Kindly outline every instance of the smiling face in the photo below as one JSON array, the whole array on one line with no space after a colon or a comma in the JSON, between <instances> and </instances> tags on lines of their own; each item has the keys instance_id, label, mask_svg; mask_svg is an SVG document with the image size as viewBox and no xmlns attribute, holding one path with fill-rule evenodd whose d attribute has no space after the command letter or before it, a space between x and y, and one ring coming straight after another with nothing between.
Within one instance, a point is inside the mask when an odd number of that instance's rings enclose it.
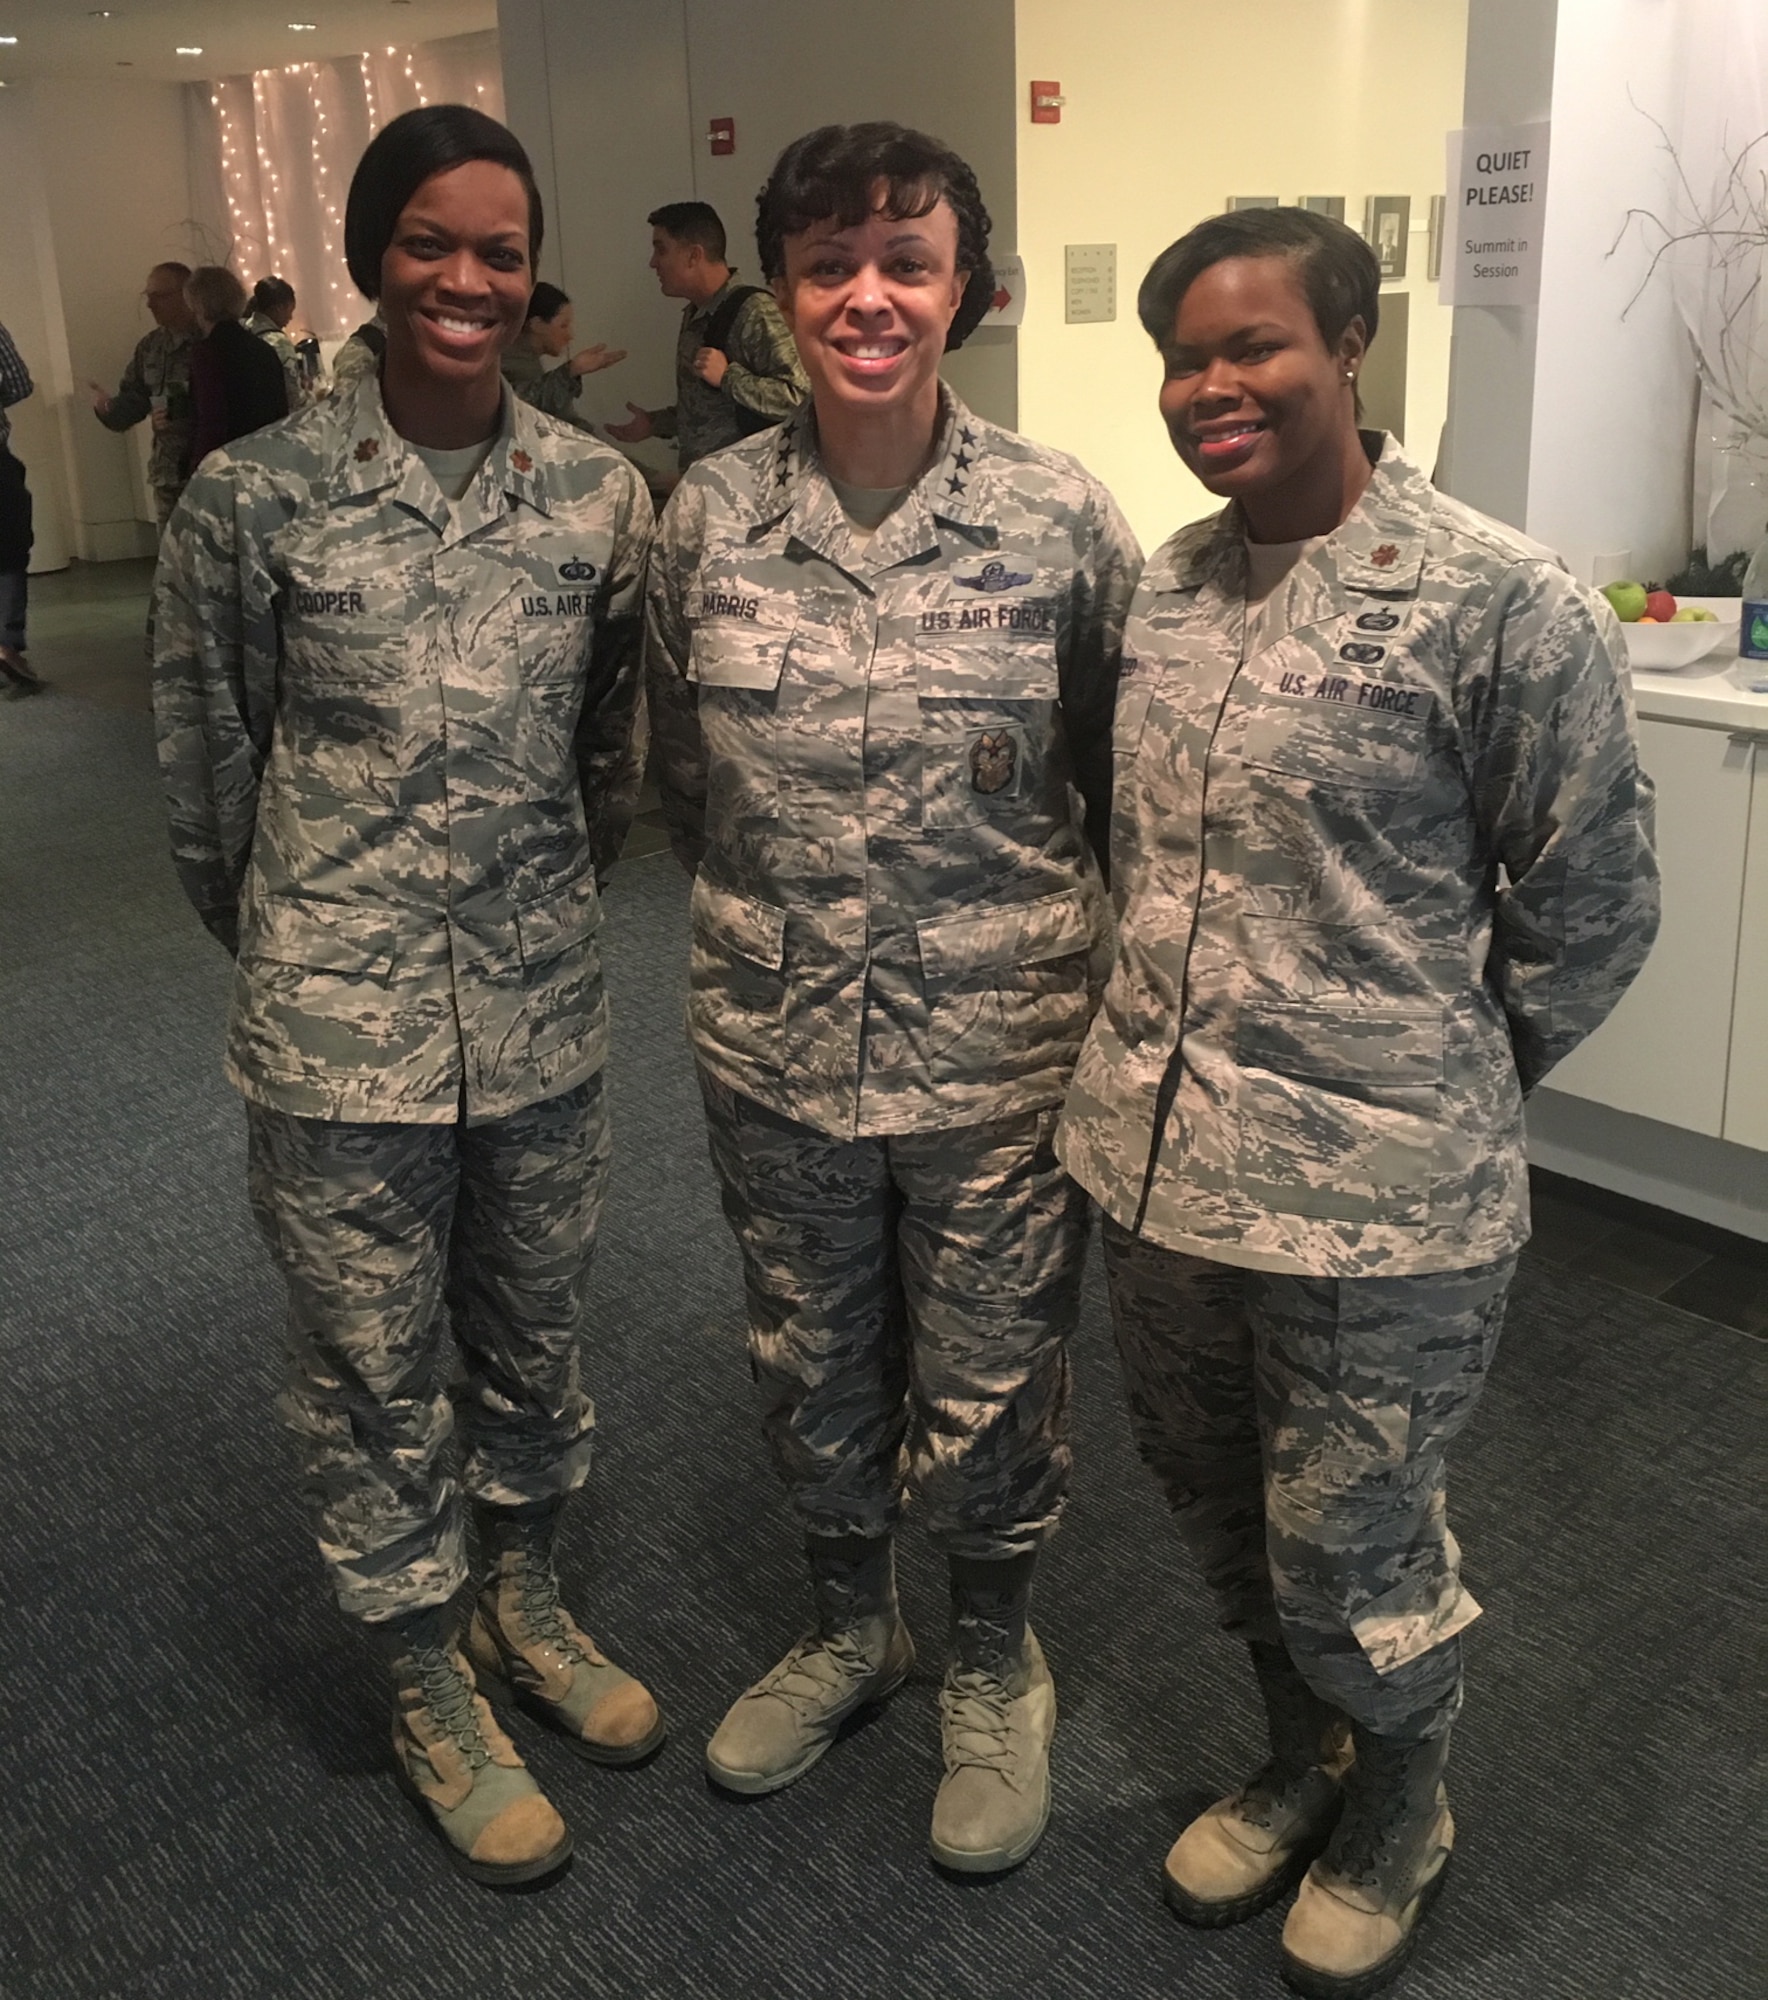
<instances>
[{"instance_id":1,"label":"smiling face","mask_svg":"<svg viewBox=\"0 0 1768 2000\"><path fill-rule=\"evenodd\" d=\"M969 274L957 268L958 221L950 205L943 199L925 216L895 219L876 209L861 225L847 229L830 220L784 240L784 271L773 287L809 377L818 412L902 411L922 401L936 406L938 367Z\"/></svg>"},{"instance_id":2,"label":"smiling face","mask_svg":"<svg viewBox=\"0 0 1768 2000\"><path fill-rule=\"evenodd\" d=\"M1258 503L1305 485L1344 455L1347 430L1355 436L1353 377L1366 349L1362 321L1354 319L1331 349L1324 341L1294 264L1283 255L1227 258L1202 271L1181 298L1164 352L1166 373L1158 402L1179 456L1213 494Z\"/></svg>"},{"instance_id":3,"label":"smiling face","mask_svg":"<svg viewBox=\"0 0 1768 2000\"><path fill-rule=\"evenodd\" d=\"M382 260L379 305L387 327L388 367L438 386L465 387L497 376L501 354L522 327L531 290L529 200L523 182L512 170L489 161L470 161L423 181L401 213Z\"/></svg>"}]
</instances>

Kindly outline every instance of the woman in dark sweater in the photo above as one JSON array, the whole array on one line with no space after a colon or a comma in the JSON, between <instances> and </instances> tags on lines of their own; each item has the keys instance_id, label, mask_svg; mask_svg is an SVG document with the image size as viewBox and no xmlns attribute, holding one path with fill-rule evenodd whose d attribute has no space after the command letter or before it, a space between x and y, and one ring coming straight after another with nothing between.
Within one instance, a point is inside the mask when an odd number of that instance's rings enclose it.
<instances>
[{"instance_id":1,"label":"woman in dark sweater","mask_svg":"<svg viewBox=\"0 0 1768 2000\"><path fill-rule=\"evenodd\" d=\"M249 302L242 282L225 267L209 266L196 269L186 282L186 296L202 335L191 350L191 384L194 410L193 465L216 448L289 414L286 380L277 354L240 323Z\"/></svg>"}]
</instances>

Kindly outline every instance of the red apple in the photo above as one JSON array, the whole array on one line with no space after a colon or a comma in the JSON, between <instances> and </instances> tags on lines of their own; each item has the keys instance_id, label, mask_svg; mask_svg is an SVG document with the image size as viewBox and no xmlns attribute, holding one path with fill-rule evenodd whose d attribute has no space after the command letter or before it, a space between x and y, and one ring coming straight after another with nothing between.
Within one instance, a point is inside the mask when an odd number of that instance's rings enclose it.
<instances>
[{"instance_id":1,"label":"red apple","mask_svg":"<svg viewBox=\"0 0 1768 2000\"><path fill-rule=\"evenodd\" d=\"M1659 589L1648 593L1645 613L1658 623L1669 623L1674 619L1677 608L1676 598L1667 590Z\"/></svg>"}]
</instances>

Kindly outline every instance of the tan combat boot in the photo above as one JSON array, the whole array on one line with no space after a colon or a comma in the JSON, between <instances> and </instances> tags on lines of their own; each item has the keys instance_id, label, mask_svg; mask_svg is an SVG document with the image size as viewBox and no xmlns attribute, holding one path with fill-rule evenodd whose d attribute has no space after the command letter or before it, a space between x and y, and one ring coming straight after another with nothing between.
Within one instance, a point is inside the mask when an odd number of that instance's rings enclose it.
<instances>
[{"instance_id":1,"label":"tan combat boot","mask_svg":"<svg viewBox=\"0 0 1768 2000\"><path fill-rule=\"evenodd\" d=\"M853 1536L812 1536L805 1539L817 1622L773 1669L736 1700L710 1741L705 1754L707 1774L719 1786L745 1796L763 1795L787 1787L816 1764L851 1722L893 1695L914 1666L916 1650L898 1609L891 1541Z\"/></svg>"},{"instance_id":2,"label":"tan combat boot","mask_svg":"<svg viewBox=\"0 0 1768 2000\"><path fill-rule=\"evenodd\" d=\"M1259 1642L1249 1648L1267 1714L1272 1756L1240 1789L1209 1808L1186 1828L1165 1858L1164 1880L1167 1902L1184 1921L1202 1927L1220 1927L1247 1919L1268 1907L1296 1883L1327 1841L1341 1808L1340 1778L1350 1755L1347 1724L1307 1686L1282 1646Z\"/></svg>"},{"instance_id":3,"label":"tan combat boot","mask_svg":"<svg viewBox=\"0 0 1768 2000\"><path fill-rule=\"evenodd\" d=\"M540 1790L476 1689L468 1662L453 1645L415 1644L395 1649L392 1660L396 1693L392 1737L396 1779L441 1839L451 1862L470 1879L485 1886L508 1887L537 1881L562 1867L572 1854L572 1838L561 1817Z\"/></svg>"},{"instance_id":4,"label":"tan combat boot","mask_svg":"<svg viewBox=\"0 0 1768 2000\"><path fill-rule=\"evenodd\" d=\"M993 1560L953 1557L951 1564L954 1617L953 1651L940 1697L944 1775L934 1803L929 1852L942 1867L965 1874L997 1874L1024 1862L1042 1838L1050 1814L1049 1752L1057 1721L1055 1686L1027 1617L1035 1554Z\"/></svg>"},{"instance_id":5,"label":"tan combat boot","mask_svg":"<svg viewBox=\"0 0 1768 2000\"><path fill-rule=\"evenodd\" d=\"M1308 1872L1284 1927L1282 1970L1287 1984L1310 2000L1365 2000L1397 1978L1414 1946L1419 1925L1445 1881L1453 1850L1454 1828L1441 1779L1448 1756L1448 1734L1421 1740L1376 1735L1353 1723L1355 1759L1344 1779L1344 1810L1325 1851Z\"/></svg>"},{"instance_id":6,"label":"tan combat boot","mask_svg":"<svg viewBox=\"0 0 1768 2000\"><path fill-rule=\"evenodd\" d=\"M491 1554L491 1566L480 1586L465 1646L483 1688L496 1701L516 1707L559 1733L576 1753L596 1763L619 1766L635 1764L650 1756L663 1742L668 1728L649 1690L606 1657L563 1608L550 1548L557 1509L477 1509L482 1535Z\"/></svg>"}]
</instances>

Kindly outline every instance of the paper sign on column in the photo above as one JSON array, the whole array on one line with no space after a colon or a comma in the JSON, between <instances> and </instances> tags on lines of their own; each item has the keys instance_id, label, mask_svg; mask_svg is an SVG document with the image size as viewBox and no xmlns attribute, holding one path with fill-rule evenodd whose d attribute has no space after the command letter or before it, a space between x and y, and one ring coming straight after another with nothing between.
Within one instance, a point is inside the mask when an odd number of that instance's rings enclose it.
<instances>
[{"instance_id":1,"label":"paper sign on column","mask_svg":"<svg viewBox=\"0 0 1768 2000\"><path fill-rule=\"evenodd\" d=\"M1022 324L1025 305L1025 272L1022 258L1016 255L1004 255L993 259L995 287L990 307L983 320L982 325L1013 327Z\"/></svg>"},{"instance_id":2,"label":"paper sign on column","mask_svg":"<svg viewBox=\"0 0 1768 2000\"><path fill-rule=\"evenodd\" d=\"M1444 305L1527 306L1538 302L1541 274L1541 248L1548 166L1550 125L1545 121L1523 125L1480 125L1447 134L1447 166L1450 220L1442 260L1439 296Z\"/></svg>"}]
</instances>

